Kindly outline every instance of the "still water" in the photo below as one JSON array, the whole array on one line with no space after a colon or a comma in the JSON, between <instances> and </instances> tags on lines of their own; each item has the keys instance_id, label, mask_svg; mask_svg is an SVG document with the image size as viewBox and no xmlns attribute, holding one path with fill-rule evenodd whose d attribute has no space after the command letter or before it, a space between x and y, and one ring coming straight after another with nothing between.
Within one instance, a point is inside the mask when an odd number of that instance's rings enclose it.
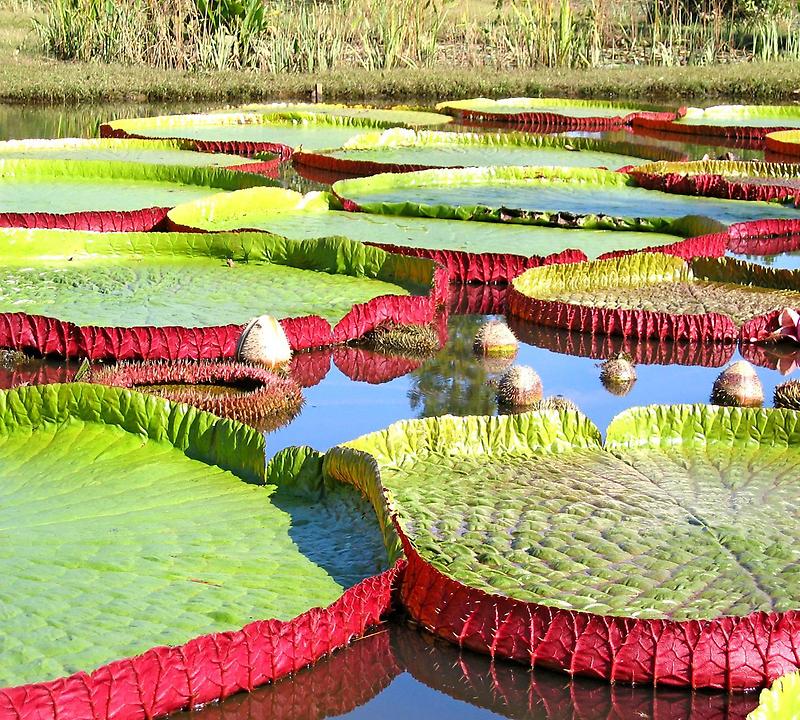
<instances>
[{"instance_id":1,"label":"still water","mask_svg":"<svg viewBox=\"0 0 800 720\"><path fill-rule=\"evenodd\" d=\"M200 720L265 720L269 718L439 718L566 718L657 718L661 720L741 720L758 703L755 695L734 695L622 687L502 663L443 644L408 626L401 619L289 679L180 717L196 716ZM472 355L472 340L479 326L489 318L504 317L504 289L497 287L453 288L444 349L429 358L397 358L345 347L297 355L293 370L304 386L305 405L299 417L267 437L268 456L292 445L311 445L319 451L402 419L446 414L496 414L495 387L501 369L487 366ZM546 395L568 396L603 430L615 415L629 407L646 404L707 402L713 381L725 364L742 357L735 347L710 346L698 348L643 343L595 342L585 335L545 329L511 318L509 322L522 342L516 362L532 366L542 378ZM104 119L202 110L201 106L120 105L111 107L59 108L21 108L0 106L0 138L93 136ZM611 394L600 382L598 362L622 348L636 359L638 379L626 395ZM745 353L757 367L769 406L775 385L797 375L800 354ZM19 371L0 370L0 386L69 380L76 368L40 362ZM714 143L692 144L669 138L625 135L626 140L686 153L691 159L734 151ZM285 185L304 191L317 187L286 168L282 176ZM798 255L784 254L768 261L778 267L800 268ZM757 151L740 151L742 159L762 157ZM618 132L608 138L622 139Z\"/></svg>"}]
</instances>

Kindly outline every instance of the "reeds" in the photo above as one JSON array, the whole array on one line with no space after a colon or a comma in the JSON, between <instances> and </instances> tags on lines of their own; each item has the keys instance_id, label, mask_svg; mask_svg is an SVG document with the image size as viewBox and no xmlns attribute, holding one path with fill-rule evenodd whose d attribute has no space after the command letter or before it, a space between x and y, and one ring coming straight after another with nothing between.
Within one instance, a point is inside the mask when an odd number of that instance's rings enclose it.
<instances>
[{"instance_id":1,"label":"reeds","mask_svg":"<svg viewBox=\"0 0 800 720\"><path fill-rule=\"evenodd\" d=\"M356 67L372 70L437 66L511 68L558 67L593 67L621 63L665 65L703 64L745 58L768 60L800 57L797 11L789 11L776 0L629 0L612 4L604 0L498 0L493 10L479 15L451 0L43 0L44 18L38 22L39 35L47 52L60 59L92 60L191 70L249 69L274 73L312 73Z\"/></svg>"}]
</instances>

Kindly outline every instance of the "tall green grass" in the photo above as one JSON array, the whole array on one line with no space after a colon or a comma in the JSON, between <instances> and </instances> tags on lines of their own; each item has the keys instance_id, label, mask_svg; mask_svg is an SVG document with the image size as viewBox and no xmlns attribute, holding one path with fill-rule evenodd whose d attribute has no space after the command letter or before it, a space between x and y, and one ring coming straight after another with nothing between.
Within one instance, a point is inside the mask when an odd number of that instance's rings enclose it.
<instances>
[{"instance_id":1,"label":"tall green grass","mask_svg":"<svg viewBox=\"0 0 800 720\"><path fill-rule=\"evenodd\" d=\"M45 50L57 58L150 65L154 67L201 70L249 69L274 73L314 73L356 67L379 71L405 67L578 68L628 63L672 66L754 58L765 60L800 57L800 25L796 9L784 7L781 0L558 0L498 0L492 12L476 14L458 0L40 0L45 14L36 26Z\"/></svg>"}]
</instances>

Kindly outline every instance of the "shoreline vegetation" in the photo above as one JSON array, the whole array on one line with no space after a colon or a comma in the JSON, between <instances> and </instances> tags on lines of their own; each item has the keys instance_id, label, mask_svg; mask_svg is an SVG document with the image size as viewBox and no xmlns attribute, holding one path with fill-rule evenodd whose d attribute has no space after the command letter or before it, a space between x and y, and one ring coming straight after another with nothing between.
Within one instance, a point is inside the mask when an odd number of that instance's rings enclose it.
<instances>
[{"instance_id":1,"label":"shoreline vegetation","mask_svg":"<svg viewBox=\"0 0 800 720\"><path fill-rule=\"evenodd\" d=\"M204 0L0 0L0 102L13 104L212 101L229 103L262 100L309 99L316 85L322 86L322 100L413 102L480 96L551 96L706 104L718 102L787 103L800 101L800 18L769 0L772 10L762 9L757 20L715 0L716 11L694 15L679 8L684 0L652 0L665 14L649 17L638 0L640 16L626 25L618 15L598 14L611 4L597 0L444 0L441 6L433 0L273 0L256 6L267 14L252 18L253 3ZM352 14L357 3L378 9L380 22L343 24L342 11ZM289 43L277 47L282 36Z\"/></svg>"}]
</instances>

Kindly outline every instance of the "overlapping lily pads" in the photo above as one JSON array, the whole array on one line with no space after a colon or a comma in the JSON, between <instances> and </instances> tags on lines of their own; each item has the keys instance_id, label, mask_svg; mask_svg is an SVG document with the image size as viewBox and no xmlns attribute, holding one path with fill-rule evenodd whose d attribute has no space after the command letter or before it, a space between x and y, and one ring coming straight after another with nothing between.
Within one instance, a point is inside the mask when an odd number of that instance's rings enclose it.
<instances>
[{"instance_id":1,"label":"overlapping lily pads","mask_svg":"<svg viewBox=\"0 0 800 720\"><path fill-rule=\"evenodd\" d=\"M795 412L694 406L654 406L626 411L612 422L602 445L599 430L580 413L552 411L500 417L437 418L402 422L329 451L323 464L326 474L356 486L371 499L379 515L395 526L409 562L401 587L401 600L419 624L454 642L507 659L623 682L731 689L756 688L792 668L798 629L798 547L793 509L800 493L795 479L800 463L800 426Z\"/></svg>"},{"instance_id":2,"label":"overlapping lily pads","mask_svg":"<svg viewBox=\"0 0 800 720\"><path fill-rule=\"evenodd\" d=\"M22 388L0 393L0 456L4 469L4 541L0 561L3 566L5 628L0 677L0 708L46 717L153 717L204 703L274 680L298 669L363 632L389 609L394 570L377 575L389 564L380 531L356 492L321 479L321 458L308 450L288 450L275 458L264 475L264 439L253 429L163 399L97 385L72 384Z\"/></svg>"},{"instance_id":3,"label":"overlapping lily pads","mask_svg":"<svg viewBox=\"0 0 800 720\"><path fill-rule=\"evenodd\" d=\"M83 232L4 230L0 232L0 250L5 258L0 294L0 345L51 356L127 359L209 359L233 356L243 325L252 317L266 313L280 317L293 349L330 345L359 337L383 322L430 323L442 298L443 272L426 260L398 256L339 237L297 242L266 234L87 233Z\"/></svg>"},{"instance_id":4,"label":"overlapping lily pads","mask_svg":"<svg viewBox=\"0 0 800 720\"><path fill-rule=\"evenodd\" d=\"M348 209L371 213L525 224L615 229L668 231L675 219L690 216L701 216L726 224L768 218L800 218L800 209L789 203L736 200L678 194L673 188L664 186L668 193L639 186L634 175L598 169L576 168L495 167L429 170L399 175L389 174L339 181L333 185L333 191Z\"/></svg>"},{"instance_id":5,"label":"overlapping lily pads","mask_svg":"<svg viewBox=\"0 0 800 720\"><path fill-rule=\"evenodd\" d=\"M261 152L275 152L287 158L294 150L339 147L353 137L369 129L394 127L405 123L400 115L395 121L373 117L370 113L324 112L312 112L307 110L285 109L278 112L243 112L176 115L115 120L102 125L100 131L101 137L142 138L171 138L191 141L198 150L249 155ZM413 123L413 116L407 120Z\"/></svg>"},{"instance_id":6,"label":"overlapping lily pads","mask_svg":"<svg viewBox=\"0 0 800 720\"><path fill-rule=\"evenodd\" d=\"M597 130L618 128L630 124L635 117L642 115L658 117L666 121L676 118L675 112L655 113L622 104L590 100L575 100L556 98L532 98L521 97L496 100L480 98L438 103L436 109L450 114L461 120L500 123L537 128L568 130L576 129Z\"/></svg>"},{"instance_id":7,"label":"overlapping lily pads","mask_svg":"<svg viewBox=\"0 0 800 720\"><path fill-rule=\"evenodd\" d=\"M347 175L370 175L382 172L407 172L431 168L493 166L550 166L605 167L613 169L640 164L646 159L664 159L664 152L648 152L647 146L621 142L612 142L583 138L570 138L519 133L463 133L413 130L402 128L359 134L339 148L314 153L306 152L294 153L293 162L303 173L309 168ZM666 152L676 160L685 159L685 154Z\"/></svg>"},{"instance_id":8,"label":"overlapping lily pads","mask_svg":"<svg viewBox=\"0 0 800 720\"><path fill-rule=\"evenodd\" d=\"M658 253L638 253L618 258L591 262L566 268L556 266L531 269L513 281L507 300L507 312L543 325L600 334L643 339L733 343L740 338L747 341L761 338L762 333L783 307L800 307L800 272L775 270L729 258L686 260Z\"/></svg>"},{"instance_id":9,"label":"overlapping lily pads","mask_svg":"<svg viewBox=\"0 0 800 720\"><path fill-rule=\"evenodd\" d=\"M720 105L705 108L685 107L679 109L677 119L673 120L652 116L633 117L632 123L634 126L675 133L710 137L717 136L734 139L751 140L761 145L766 134L780 130L800 127L800 108L796 106L746 105Z\"/></svg>"},{"instance_id":10,"label":"overlapping lily pads","mask_svg":"<svg viewBox=\"0 0 800 720\"><path fill-rule=\"evenodd\" d=\"M0 227L49 227L94 230L151 230L163 221L168 209L180 203L201 198L222 190L228 191L257 186L274 185L274 181L256 174L237 172L224 168L150 164L143 162L124 162L101 160L0 159Z\"/></svg>"},{"instance_id":11,"label":"overlapping lily pads","mask_svg":"<svg viewBox=\"0 0 800 720\"><path fill-rule=\"evenodd\" d=\"M331 209L335 205L327 194L311 193L304 196L289 190L263 188L216 196L176 207L169 213L168 220L173 229L213 231L240 229L260 229L293 238L308 238L336 234L378 245L395 252L433 259L448 268L451 281L507 282L527 268L555 262L571 262L615 252L656 247L685 257L723 255L727 239L721 235L701 235L718 229L719 225L702 218L661 223L662 232L635 232L622 230L580 229L529 226L510 223L473 223L446 219L347 212Z\"/></svg>"}]
</instances>

